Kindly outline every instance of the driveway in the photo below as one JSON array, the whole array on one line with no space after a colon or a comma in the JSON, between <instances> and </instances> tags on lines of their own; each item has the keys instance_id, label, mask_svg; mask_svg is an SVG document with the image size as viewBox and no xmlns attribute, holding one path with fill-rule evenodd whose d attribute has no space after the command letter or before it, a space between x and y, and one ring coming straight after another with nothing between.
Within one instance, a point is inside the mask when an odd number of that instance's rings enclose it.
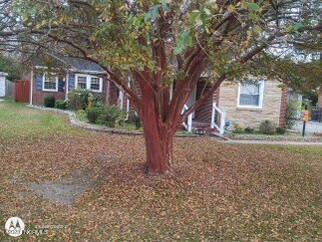
<instances>
[{"instance_id":1,"label":"driveway","mask_svg":"<svg viewBox=\"0 0 322 242\"><path fill-rule=\"evenodd\" d=\"M322 134L322 123L314 121L311 121L306 124L306 135ZM302 132L303 126L303 122L301 121L297 121L294 127L293 126L293 130L296 130L298 132Z\"/></svg>"}]
</instances>

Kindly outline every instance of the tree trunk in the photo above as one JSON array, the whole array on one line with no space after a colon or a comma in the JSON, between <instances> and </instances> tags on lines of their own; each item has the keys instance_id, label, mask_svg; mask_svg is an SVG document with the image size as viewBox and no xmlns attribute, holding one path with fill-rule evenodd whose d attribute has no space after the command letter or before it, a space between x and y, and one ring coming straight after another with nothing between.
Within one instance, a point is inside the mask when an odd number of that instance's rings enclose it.
<instances>
[{"instance_id":1,"label":"tree trunk","mask_svg":"<svg viewBox=\"0 0 322 242\"><path fill-rule=\"evenodd\" d=\"M152 100L148 101L150 102L144 104L144 108L141 112L141 118L143 125L144 129L144 133L146 148L146 158L147 156L146 165L146 172L153 175L162 174L167 173L170 169L171 162L172 156L172 150L173 138L175 133L172 129L159 119Z\"/></svg>"}]
</instances>

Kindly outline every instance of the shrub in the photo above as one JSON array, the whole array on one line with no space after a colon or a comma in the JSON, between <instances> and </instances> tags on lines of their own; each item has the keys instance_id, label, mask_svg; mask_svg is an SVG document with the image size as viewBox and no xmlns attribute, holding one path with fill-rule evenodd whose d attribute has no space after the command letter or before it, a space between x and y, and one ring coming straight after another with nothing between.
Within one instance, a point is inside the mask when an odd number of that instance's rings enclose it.
<instances>
[{"instance_id":1,"label":"shrub","mask_svg":"<svg viewBox=\"0 0 322 242\"><path fill-rule=\"evenodd\" d=\"M87 107L90 108L92 108L96 106L97 99L95 97L92 93L89 93L87 101L88 105Z\"/></svg>"},{"instance_id":2,"label":"shrub","mask_svg":"<svg viewBox=\"0 0 322 242\"><path fill-rule=\"evenodd\" d=\"M103 113L105 108L101 106L97 106L99 107L93 107L89 108L86 110L87 114L87 118L90 123L96 123L99 116Z\"/></svg>"},{"instance_id":3,"label":"shrub","mask_svg":"<svg viewBox=\"0 0 322 242\"><path fill-rule=\"evenodd\" d=\"M128 115L127 122L130 123L134 124L137 130L138 129L141 127L141 121L139 115L135 112L134 111L130 111Z\"/></svg>"},{"instance_id":4,"label":"shrub","mask_svg":"<svg viewBox=\"0 0 322 242\"><path fill-rule=\"evenodd\" d=\"M88 104L88 98L90 94L89 90L77 89L72 91L69 94L69 107L74 110L78 110L81 109L85 110L87 108Z\"/></svg>"},{"instance_id":5,"label":"shrub","mask_svg":"<svg viewBox=\"0 0 322 242\"><path fill-rule=\"evenodd\" d=\"M266 134L274 134L276 131L276 126L273 122L269 120L264 120L266 121L263 121L260 125L259 129L261 133Z\"/></svg>"},{"instance_id":6,"label":"shrub","mask_svg":"<svg viewBox=\"0 0 322 242\"><path fill-rule=\"evenodd\" d=\"M284 128L278 127L277 126L276 131L278 134L283 134L281 135L285 134L286 130Z\"/></svg>"},{"instance_id":7,"label":"shrub","mask_svg":"<svg viewBox=\"0 0 322 242\"><path fill-rule=\"evenodd\" d=\"M244 131L243 126L242 128L239 124L235 123L234 122L233 128L233 132L236 133L244 133Z\"/></svg>"},{"instance_id":8,"label":"shrub","mask_svg":"<svg viewBox=\"0 0 322 242\"><path fill-rule=\"evenodd\" d=\"M80 110L76 111L76 117L81 121L85 122L89 122L88 118L87 117L87 112L84 110Z\"/></svg>"},{"instance_id":9,"label":"shrub","mask_svg":"<svg viewBox=\"0 0 322 242\"><path fill-rule=\"evenodd\" d=\"M301 108L301 102L297 101L290 101L288 105L287 121L286 122L287 128L292 129L295 124L297 119L298 119L298 113Z\"/></svg>"},{"instance_id":10,"label":"shrub","mask_svg":"<svg viewBox=\"0 0 322 242\"><path fill-rule=\"evenodd\" d=\"M246 127L244 131L247 133L254 133L254 129L250 127Z\"/></svg>"},{"instance_id":11,"label":"shrub","mask_svg":"<svg viewBox=\"0 0 322 242\"><path fill-rule=\"evenodd\" d=\"M49 107L51 108L55 107L55 97L53 96L48 96L44 98L44 105L45 107Z\"/></svg>"},{"instance_id":12,"label":"shrub","mask_svg":"<svg viewBox=\"0 0 322 242\"><path fill-rule=\"evenodd\" d=\"M117 107L115 106L108 106L103 109L103 110L99 115L96 121L97 124L101 124L105 125L109 127L114 127L123 125L125 120L125 113Z\"/></svg>"},{"instance_id":13,"label":"shrub","mask_svg":"<svg viewBox=\"0 0 322 242\"><path fill-rule=\"evenodd\" d=\"M61 109L65 110L67 107L67 101L63 100L57 100L55 104L55 108Z\"/></svg>"}]
</instances>

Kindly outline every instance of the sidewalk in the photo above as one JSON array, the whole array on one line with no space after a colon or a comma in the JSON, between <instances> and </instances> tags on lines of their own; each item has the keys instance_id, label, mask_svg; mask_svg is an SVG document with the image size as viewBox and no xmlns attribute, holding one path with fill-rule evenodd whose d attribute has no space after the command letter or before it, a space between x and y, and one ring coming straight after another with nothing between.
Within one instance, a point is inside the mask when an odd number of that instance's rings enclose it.
<instances>
[{"instance_id":1,"label":"sidewalk","mask_svg":"<svg viewBox=\"0 0 322 242\"><path fill-rule=\"evenodd\" d=\"M226 141L220 141L221 143L232 144L246 144L265 145L278 145L295 146L322 146L322 142L305 142L287 141L273 141L255 140L230 140L230 139Z\"/></svg>"}]
</instances>

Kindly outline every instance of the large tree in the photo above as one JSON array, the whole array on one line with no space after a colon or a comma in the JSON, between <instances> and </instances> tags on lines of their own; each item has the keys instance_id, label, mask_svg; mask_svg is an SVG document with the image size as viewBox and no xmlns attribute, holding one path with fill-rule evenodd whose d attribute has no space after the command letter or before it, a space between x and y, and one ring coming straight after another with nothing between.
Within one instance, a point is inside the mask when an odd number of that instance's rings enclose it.
<instances>
[{"instance_id":1,"label":"large tree","mask_svg":"<svg viewBox=\"0 0 322 242\"><path fill-rule=\"evenodd\" d=\"M109 79L118 85L131 100L143 123L147 158L146 164L148 173L163 173L169 170L171 166L173 138L180 123L192 112L211 96L224 80L230 80L243 77L252 72L257 72L264 68L253 69L265 62L266 70L270 69L269 57L273 62L278 58L284 58L282 51L302 42L314 45L319 44L321 25L318 12L321 7L318 0L284 0L257 1L235 0L51 0L46 1L30 0L12 0L11 7L16 15L14 19L17 23L14 31L4 31L0 36L7 41L20 41L25 44L20 46L24 51L26 44L52 52L62 52L66 55L77 56L96 62L107 71ZM207 88L199 99L186 112L181 113L202 74L208 76ZM13 32L19 33L13 36Z\"/></svg>"}]
</instances>

